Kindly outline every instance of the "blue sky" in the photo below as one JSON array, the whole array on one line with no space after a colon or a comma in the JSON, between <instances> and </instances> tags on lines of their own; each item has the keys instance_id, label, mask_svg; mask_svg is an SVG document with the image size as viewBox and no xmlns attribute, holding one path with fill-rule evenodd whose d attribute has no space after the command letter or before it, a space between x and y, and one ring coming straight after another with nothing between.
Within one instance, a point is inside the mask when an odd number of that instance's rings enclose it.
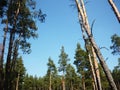
<instances>
[{"instance_id":1,"label":"blue sky","mask_svg":"<svg viewBox=\"0 0 120 90\"><path fill-rule=\"evenodd\" d=\"M32 45L32 53L28 55L24 55L20 54L23 56L24 63L27 70L27 73L31 75L43 76L45 75L47 70L47 66L48 58L51 57L58 68L58 62L59 58L58 57L60 53L61 46L63 45L65 49L65 51L69 56L70 60L71 59L70 63L73 64L75 51L77 42L79 42L80 43L82 47L84 47L84 43L82 39L82 36L80 26L78 22L78 16L76 8L69 6L72 4L71 0L37 0L37 7L42 9L43 12L47 14L47 15L45 23L43 23L37 22L39 38L34 40L32 38L30 41ZM109 48L111 44L110 36L116 33L119 35L120 35L120 25L117 20L109 4L108 4L107 0L86 0L90 2L86 4L86 9L89 20L90 26L94 19L96 20L93 29L93 34L96 42L99 47L105 47ZM108 58L108 59L106 62L109 68L112 69L113 69L116 64L117 66L117 58L120 56L113 56L110 49L108 50L102 49L101 51L105 59Z\"/></svg>"}]
</instances>

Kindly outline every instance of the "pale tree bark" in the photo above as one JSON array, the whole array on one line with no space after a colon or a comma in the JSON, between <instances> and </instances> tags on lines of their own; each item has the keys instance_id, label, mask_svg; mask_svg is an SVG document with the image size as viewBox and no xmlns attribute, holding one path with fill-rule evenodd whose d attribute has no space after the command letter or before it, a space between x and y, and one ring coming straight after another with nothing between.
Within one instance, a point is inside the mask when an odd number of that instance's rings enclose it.
<instances>
[{"instance_id":1,"label":"pale tree bark","mask_svg":"<svg viewBox=\"0 0 120 90\"><path fill-rule=\"evenodd\" d=\"M92 58L90 54L90 50L89 49L91 48L88 48L88 42L85 35L84 34L84 30L81 20L80 22L80 18L79 17L79 22L81 26L82 34L85 44L85 47L88 54L88 58L90 65L93 79L93 83L91 84L93 84L93 88L94 90L98 90L97 81L95 71L91 58Z\"/></svg>"},{"instance_id":2,"label":"pale tree bark","mask_svg":"<svg viewBox=\"0 0 120 90\"><path fill-rule=\"evenodd\" d=\"M108 68L107 64L106 64L104 59L100 51L100 50L97 45L90 31L90 28L87 17L84 5L83 0L80 0L80 2L77 0L75 0L78 10L78 14L80 15L83 26L86 33L92 45L92 47L93 47L98 59L99 59L101 65L104 71L106 76L109 83L109 84L113 90L117 90L117 88L114 81L113 82L113 78Z\"/></svg>"},{"instance_id":3,"label":"pale tree bark","mask_svg":"<svg viewBox=\"0 0 120 90\"><path fill-rule=\"evenodd\" d=\"M64 75L62 78L62 89L65 90L65 84Z\"/></svg>"},{"instance_id":4,"label":"pale tree bark","mask_svg":"<svg viewBox=\"0 0 120 90\"><path fill-rule=\"evenodd\" d=\"M63 70L62 82L62 89L65 90L66 90L65 87L65 75Z\"/></svg>"},{"instance_id":5,"label":"pale tree bark","mask_svg":"<svg viewBox=\"0 0 120 90\"><path fill-rule=\"evenodd\" d=\"M96 55L92 46L90 46L92 54L90 57L90 55L88 55L91 68L94 82L95 84L95 86L92 86L95 87L96 90L102 90L100 78L99 69ZM81 21L79 16L79 20L81 27L82 33L85 44L86 49L89 54L90 54L88 47L87 49L87 44L86 37L84 33L85 29L84 31L84 26L83 26ZM84 20L85 18L85 24L89 24L87 19L87 15L85 9L84 2L81 0L80 0L81 6L82 11L83 9ZM92 63L91 57L92 55L93 56L94 66ZM91 33L90 26L89 25L87 26L88 30L90 30Z\"/></svg>"},{"instance_id":6,"label":"pale tree bark","mask_svg":"<svg viewBox=\"0 0 120 90\"><path fill-rule=\"evenodd\" d=\"M93 85L94 90L98 90L97 83L96 79L95 72L92 62L90 54L87 56L89 56L89 60L91 68L93 79L94 80Z\"/></svg>"},{"instance_id":7,"label":"pale tree bark","mask_svg":"<svg viewBox=\"0 0 120 90\"><path fill-rule=\"evenodd\" d=\"M94 67L96 76L97 81L96 79L97 82L98 88L98 90L102 90L101 82L100 77L99 67L98 64L96 55L93 47L92 46L92 51L94 63Z\"/></svg>"},{"instance_id":8,"label":"pale tree bark","mask_svg":"<svg viewBox=\"0 0 120 90\"><path fill-rule=\"evenodd\" d=\"M108 0L108 1L112 8L120 24L120 13L118 9L113 1L114 0Z\"/></svg>"},{"instance_id":9,"label":"pale tree bark","mask_svg":"<svg viewBox=\"0 0 120 90\"><path fill-rule=\"evenodd\" d=\"M14 90L18 90L19 82L20 75L19 72L17 77L16 84L16 89Z\"/></svg>"}]
</instances>

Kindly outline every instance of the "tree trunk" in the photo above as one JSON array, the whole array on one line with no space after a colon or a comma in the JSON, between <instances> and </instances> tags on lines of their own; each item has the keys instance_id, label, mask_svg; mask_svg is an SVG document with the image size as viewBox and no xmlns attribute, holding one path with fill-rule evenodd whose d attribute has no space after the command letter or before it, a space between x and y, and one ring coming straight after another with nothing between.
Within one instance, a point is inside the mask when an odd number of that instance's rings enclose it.
<instances>
[{"instance_id":1,"label":"tree trunk","mask_svg":"<svg viewBox=\"0 0 120 90\"><path fill-rule=\"evenodd\" d=\"M83 75L82 78L82 80L83 90L86 90L85 84L85 80Z\"/></svg>"},{"instance_id":2,"label":"tree trunk","mask_svg":"<svg viewBox=\"0 0 120 90\"><path fill-rule=\"evenodd\" d=\"M97 84L98 88L98 90L102 90L101 82L100 77L99 68L96 55L92 46L92 51L94 63L94 67L95 71Z\"/></svg>"},{"instance_id":3,"label":"tree trunk","mask_svg":"<svg viewBox=\"0 0 120 90\"><path fill-rule=\"evenodd\" d=\"M113 1L114 0L108 0L108 1L112 8L120 24L120 13L115 4Z\"/></svg>"},{"instance_id":4,"label":"tree trunk","mask_svg":"<svg viewBox=\"0 0 120 90\"><path fill-rule=\"evenodd\" d=\"M73 86L72 81L70 82L71 86L70 90L73 90Z\"/></svg>"},{"instance_id":5,"label":"tree trunk","mask_svg":"<svg viewBox=\"0 0 120 90\"><path fill-rule=\"evenodd\" d=\"M64 72L63 70L62 82L62 89L65 90L65 81Z\"/></svg>"},{"instance_id":6,"label":"tree trunk","mask_svg":"<svg viewBox=\"0 0 120 90\"><path fill-rule=\"evenodd\" d=\"M86 33L87 34L89 39L91 43L98 58L103 69L108 80L109 84L113 90L117 90L117 88L114 82L111 74L109 70L107 65L106 64L102 55L97 45L94 40L93 36L91 35L90 28L87 17L86 12L84 7L80 7L85 5L83 4L85 3L81 3L79 4L78 0L74 0L76 1L77 9L78 7L78 12L81 18L82 23L85 29L84 29ZM82 2L83 2L83 0L79 0Z\"/></svg>"},{"instance_id":7,"label":"tree trunk","mask_svg":"<svg viewBox=\"0 0 120 90\"><path fill-rule=\"evenodd\" d=\"M5 48L6 40L6 36L8 29L8 21L6 21L6 27L4 33L3 43L2 47L2 51L0 59L0 73L1 71L0 76L0 90L3 90L4 88L4 76L3 65L4 59L3 61Z\"/></svg>"},{"instance_id":8,"label":"tree trunk","mask_svg":"<svg viewBox=\"0 0 120 90\"><path fill-rule=\"evenodd\" d=\"M88 54L88 57L89 59L88 60L89 60L90 66L91 67L92 75L93 76L94 84L93 85L94 90L98 90L97 79L96 79L95 69L94 67L91 59L92 58L90 54L90 50L91 48L88 47L87 45L89 45L91 47L89 44L89 41L88 42L84 34L84 28L83 29L82 22L79 20L80 22L79 22L81 26L81 29L82 29L82 35L83 35L83 38L85 43L85 47ZM79 18L80 19L80 18Z\"/></svg>"},{"instance_id":9,"label":"tree trunk","mask_svg":"<svg viewBox=\"0 0 120 90\"><path fill-rule=\"evenodd\" d=\"M5 90L10 90L10 87L11 85L10 85L10 80L11 78L10 77L11 74L10 74L11 54L12 54L13 39L14 40L14 37L13 36L15 35L11 32L10 36L9 49L8 49L7 62L6 62L6 68L5 68L5 72L7 72L5 73ZM10 85L10 86L9 86Z\"/></svg>"},{"instance_id":10,"label":"tree trunk","mask_svg":"<svg viewBox=\"0 0 120 90\"><path fill-rule=\"evenodd\" d=\"M19 83L19 79L20 77L19 72L17 77L16 84L16 89L14 90L18 90Z\"/></svg>"},{"instance_id":11,"label":"tree trunk","mask_svg":"<svg viewBox=\"0 0 120 90\"><path fill-rule=\"evenodd\" d=\"M49 90L51 90L51 73L50 71L49 83Z\"/></svg>"},{"instance_id":12,"label":"tree trunk","mask_svg":"<svg viewBox=\"0 0 120 90\"><path fill-rule=\"evenodd\" d=\"M12 85L10 85L11 81L10 79L12 78L10 78L11 72L10 74L10 69L11 65L10 67L11 63L12 50L15 37L15 31L16 27L17 17L19 13L20 6L20 2L18 2L19 4L18 3L18 8L14 17L13 28L10 33L9 44L8 52L7 57L6 65L5 70L5 84L4 82L5 85L4 86L5 90L11 90Z\"/></svg>"},{"instance_id":13,"label":"tree trunk","mask_svg":"<svg viewBox=\"0 0 120 90\"><path fill-rule=\"evenodd\" d=\"M63 90L65 90L65 84L64 77L63 75L62 82L62 86Z\"/></svg>"},{"instance_id":14,"label":"tree trunk","mask_svg":"<svg viewBox=\"0 0 120 90\"><path fill-rule=\"evenodd\" d=\"M91 68L93 79L94 80L93 85L94 90L98 90L97 82L95 74L95 72L92 62L90 54L87 56L89 56L89 60Z\"/></svg>"}]
</instances>

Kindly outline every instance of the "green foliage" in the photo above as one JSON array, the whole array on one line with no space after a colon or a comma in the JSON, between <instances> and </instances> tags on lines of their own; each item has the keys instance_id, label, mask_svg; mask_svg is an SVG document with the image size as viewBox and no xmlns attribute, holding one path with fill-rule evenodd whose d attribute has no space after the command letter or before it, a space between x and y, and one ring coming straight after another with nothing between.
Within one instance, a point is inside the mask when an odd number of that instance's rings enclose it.
<instances>
[{"instance_id":1,"label":"green foliage","mask_svg":"<svg viewBox=\"0 0 120 90\"><path fill-rule=\"evenodd\" d=\"M120 37L116 34L115 34L111 37L111 41L113 45L109 47L113 50L112 53L113 54L119 54L120 56Z\"/></svg>"},{"instance_id":2,"label":"green foliage","mask_svg":"<svg viewBox=\"0 0 120 90\"><path fill-rule=\"evenodd\" d=\"M79 73L82 80L80 81L82 81L81 84L82 85L84 86L82 86L80 87L82 88L85 86L83 85L87 86L84 88L89 89L87 88L91 89L92 87L92 82L91 84L92 80L91 75L90 65L88 60L88 56L86 51L82 49L79 43L77 43L77 47L75 53L75 58L74 56L75 60L74 63L76 66L78 74ZM83 84L84 82L84 85Z\"/></svg>"},{"instance_id":3,"label":"green foliage","mask_svg":"<svg viewBox=\"0 0 120 90\"><path fill-rule=\"evenodd\" d=\"M66 76L66 87L70 89L71 88L74 90L75 88L78 89L80 88L77 88L81 86L79 86L80 80L80 78L75 71L74 67L70 64L68 64L66 68L66 73L65 78ZM77 87L76 88L76 86L77 86Z\"/></svg>"},{"instance_id":4,"label":"green foliage","mask_svg":"<svg viewBox=\"0 0 120 90\"><path fill-rule=\"evenodd\" d=\"M0 17L3 17L5 11L4 8L5 8L7 4L7 0L0 0Z\"/></svg>"},{"instance_id":5,"label":"green foliage","mask_svg":"<svg viewBox=\"0 0 120 90\"><path fill-rule=\"evenodd\" d=\"M114 67L113 71L112 72L113 77L118 89L120 89L120 57L118 60L118 65Z\"/></svg>"},{"instance_id":6,"label":"green foliage","mask_svg":"<svg viewBox=\"0 0 120 90\"><path fill-rule=\"evenodd\" d=\"M77 43L77 47L75 53L75 58L74 56L75 59L74 64L75 64L77 68L77 72L80 73L83 71L86 71L88 68L89 63L88 60L87 52L85 51L81 48L79 43Z\"/></svg>"},{"instance_id":7,"label":"green foliage","mask_svg":"<svg viewBox=\"0 0 120 90\"><path fill-rule=\"evenodd\" d=\"M69 59L67 54L65 53L64 48L62 45L60 56L59 54L59 59L58 64L60 64L59 70L61 73L61 70L64 74L65 73L68 60L69 61L71 60Z\"/></svg>"},{"instance_id":8,"label":"green foliage","mask_svg":"<svg viewBox=\"0 0 120 90\"><path fill-rule=\"evenodd\" d=\"M53 73L53 74L57 74L57 69L52 59L49 57L47 67L48 65L48 72L47 70L48 74Z\"/></svg>"}]
</instances>

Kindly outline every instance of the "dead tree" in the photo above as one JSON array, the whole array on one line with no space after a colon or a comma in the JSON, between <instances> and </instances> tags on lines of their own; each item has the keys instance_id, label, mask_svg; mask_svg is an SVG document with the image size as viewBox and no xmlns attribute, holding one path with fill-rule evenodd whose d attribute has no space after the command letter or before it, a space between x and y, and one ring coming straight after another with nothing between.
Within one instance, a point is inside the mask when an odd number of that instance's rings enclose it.
<instances>
[{"instance_id":1,"label":"dead tree","mask_svg":"<svg viewBox=\"0 0 120 90\"><path fill-rule=\"evenodd\" d=\"M80 2L77 0L75 0L78 11L78 16L80 17L82 24L83 27L85 32L87 35L90 41L95 53L96 53L96 55L99 60L102 67L104 71L106 76L109 83L109 84L113 90L117 90L117 88L114 81L113 82L113 78L106 63L105 62L105 61L100 51L100 50L97 45L90 31L91 29L90 30L90 25L89 25L86 13L86 10L85 9L83 0L80 0Z\"/></svg>"},{"instance_id":2,"label":"dead tree","mask_svg":"<svg viewBox=\"0 0 120 90\"><path fill-rule=\"evenodd\" d=\"M108 0L108 1L112 8L120 24L120 13L118 9L113 1L114 0Z\"/></svg>"}]
</instances>

